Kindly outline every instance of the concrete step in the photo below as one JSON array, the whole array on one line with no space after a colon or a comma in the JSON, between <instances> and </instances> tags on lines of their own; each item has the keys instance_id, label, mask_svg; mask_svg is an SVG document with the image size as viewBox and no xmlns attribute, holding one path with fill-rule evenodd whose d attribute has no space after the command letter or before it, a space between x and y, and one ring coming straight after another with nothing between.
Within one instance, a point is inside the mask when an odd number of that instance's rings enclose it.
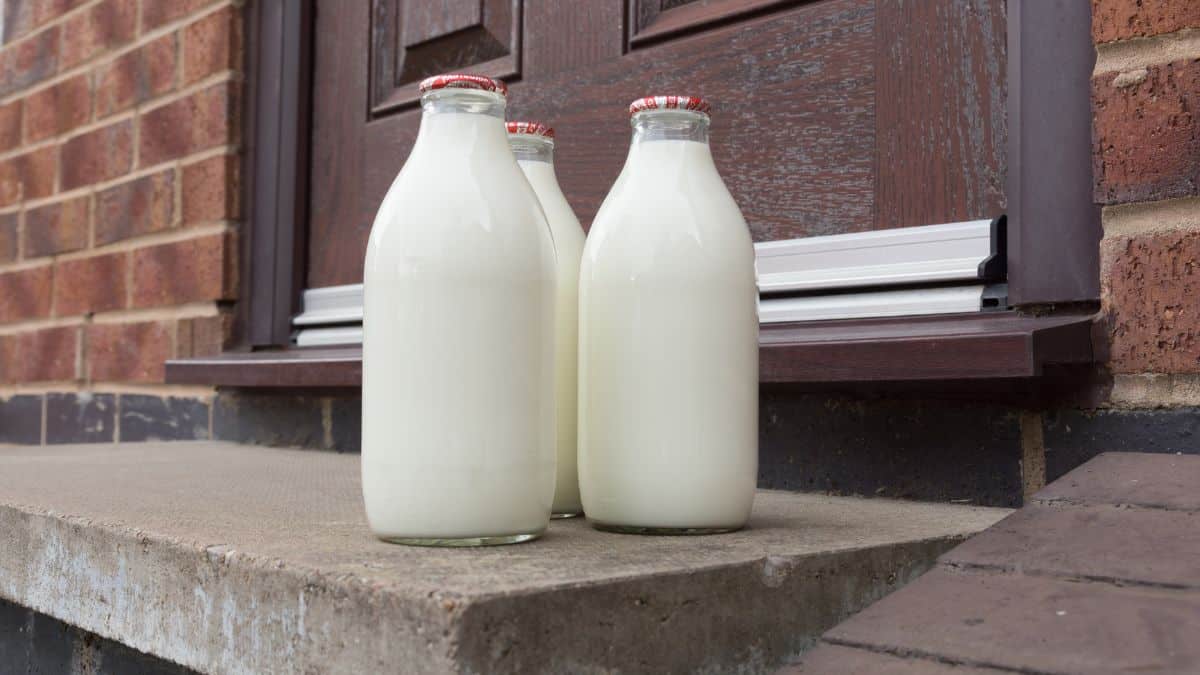
<instances>
[{"instance_id":1,"label":"concrete step","mask_svg":"<svg viewBox=\"0 0 1200 675\"><path fill-rule=\"evenodd\" d=\"M890 673L995 672L1092 674L1101 673L1200 673L1200 516L1200 457L1159 454L1111 453L1100 455L1037 493L1029 505L941 557L936 569L825 633L821 646L805 654L800 664L780 672L788 675L846 673Z\"/></svg>"},{"instance_id":2,"label":"concrete step","mask_svg":"<svg viewBox=\"0 0 1200 675\"><path fill-rule=\"evenodd\" d=\"M794 658L830 626L923 573L943 551L1002 518L1008 510L763 491L758 498L750 528L739 533L706 537L640 537L600 533L581 521L556 521L542 540L517 546L462 550L419 549L386 544L371 538L362 513L358 456L206 442L0 448L0 596L85 630L202 672L292 672L768 672Z\"/></svg>"}]
</instances>

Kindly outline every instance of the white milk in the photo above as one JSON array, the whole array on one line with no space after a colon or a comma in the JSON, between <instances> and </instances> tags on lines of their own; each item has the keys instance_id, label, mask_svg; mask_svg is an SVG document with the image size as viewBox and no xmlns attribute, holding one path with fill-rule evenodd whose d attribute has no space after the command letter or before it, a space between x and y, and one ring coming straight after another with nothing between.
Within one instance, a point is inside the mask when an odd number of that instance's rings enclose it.
<instances>
[{"instance_id":1,"label":"white milk","mask_svg":"<svg viewBox=\"0 0 1200 675\"><path fill-rule=\"evenodd\" d=\"M530 182L545 212L554 240L557 257L556 339L555 348L555 384L557 447L557 474L552 513L559 518L582 513L577 474L577 333L578 329L577 298L579 268L585 237L578 220L562 192L556 178L553 162L553 139L527 130L547 129L536 125L518 126L522 133L513 133L515 123L509 123L509 140L521 168Z\"/></svg>"},{"instance_id":2,"label":"white milk","mask_svg":"<svg viewBox=\"0 0 1200 675\"><path fill-rule=\"evenodd\" d=\"M404 543L447 544L507 543L536 537L548 525L555 478L555 446L553 380L555 257L549 229L533 192L509 149L503 121L504 99L501 95L471 90L442 90L425 94L423 118L414 148L382 203L369 238L364 277L362 480L368 523L378 537Z\"/></svg>"},{"instance_id":3,"label":"white milk","mask_svg":"<svg viewBox=\"0 0 1200 675\"><path fill-rule=\"evenodd\" d=\"M700 113L662 110L637 114L633 144L623 170L596 217L585 246L580 275L580 372L579 471L584 512L597 526L611 529L709 531L742 527L750 514L757 478L758 321L754 253L746 222L715 169L707 142L707 116Z\"/></svg>"}]
</instances>

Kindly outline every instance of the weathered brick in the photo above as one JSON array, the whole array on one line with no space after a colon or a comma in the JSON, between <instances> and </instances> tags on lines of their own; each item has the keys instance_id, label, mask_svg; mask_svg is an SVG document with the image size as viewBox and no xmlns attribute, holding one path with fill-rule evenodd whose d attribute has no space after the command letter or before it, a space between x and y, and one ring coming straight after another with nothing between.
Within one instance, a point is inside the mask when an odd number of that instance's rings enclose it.
<instances>
[{"instance_id":1,"label":"weathered brick","mask_svg":"<svg viewBox=\"0 0 1200 675\"><path fill-rule=\"evenodd\" d=\"M5 96L52 76L58 68L59 28L55 26L38 33L18 43L4 48L0 53L0 96Z\"/></svg>"},{"instance_id":2,"label":"weathered brick","mask_svg":"<svg viewBox=\"0 0 1200 675\"><path fill-rule=\"evenodd\" d=\"M236 219L238 215L239 164L236 155L221 155L183 166L182 172L182 215L184 224Z\"/></svg>"},{"instance_id":3,"label":"weathered brick","mask_svg":"<svg viewBox=\"0 0 1200 675\"><path fill-rule=\"evenodd\" d=\"M86 248L88 240L90 197L85 195L79 197L29 210L26 214L24 233L24 258L34 258L68 252Z\"/></svg>"},{"instance_id":4,"label":"weathered brick","mask_svg":"<svg viewBox=\"0 0 1200 675\"><path fill-rule=\"evenodd\" d=\"M63 41L61 59L63 68L70 68L105 52L128 43L136 36L137 0L105 0L68 20L63 27L68 38Z\"/></svg>"},{"instance_id":5,"label":"weathered brick","mask_svg":"<svg viewBox=\"0 0 1200 675\"><path fill-rule=\"evenodd\" d=\"M238 112L236 108L236 87L231 81L215 84L189 96L144 113L139 120L140 148L140 165L147 166L174 159L199 151L234 142L234 125Z\"/></svg>"},{"instance_id":6,"label":"weathered brick","mask_svg":"<svg viewBox=\"0 0 1200 675\"><path fill-rule=\"evenodd\" d=\"M199 440L208 438L209 420L209 406L206 400L197 399L123 394L120 398L120 413L119 418L120 438L121 442L138 442L158 440Z\"/></svg>"},{"instance_id":7,"label":"weathered brick","mask_svg":"<svg viewBox=\"0 0 1200 675\"><path fill-rule=\"evenodd\" d=\"M41 198L53 195L58 154L57 147L44 147L0 162L0 207L14 204L23 199L28 200Z\"/></svg>"},{"instance_id":8,"label":"weathered brick","mask_svg":"<svg viewBox=\"0 0 1200 675\"><path fill-rule=\"evenodd\" d=\"M142 30L145 31L153 29L184 17L210 5L214 4L215 0L143 0L142 7Z\"/></svg>"},{"instance_id":9,"label":"weathered brick","mask_svg":"<svg viewBox=\"0 0 1200 675\"><path fill-rule=\"evenodd\" d=\"M52 270L49 265L23 269L0 273L0 323L5 323L49 316L51 304Z\"/></svg>"},{"instance_id":10,"label":"weathered brick","mask_svg":"<svg viewBox=\"0 0 1200 675\"><path fill-rule=\"evenodd\" d=\"M233 247L230 236L216 234L139 249L133 252L133 307L161 306L222 299L233 299L234 285Z\"/></svg>"},{"instance_id":11,"label":"weathered brick","mask_svg":"<svg viewBox=\"0 0 1200 675\"><path fill-rule=\"evenodd\" d=\"M182 358L214 355L220 353L228 343L231 335L232 317L227 313L222 313L215 316L190 318L180 320L177 327L176 356Z\"/></svg>"},{"instance_id":12,"label":"weathered brick","mask_svg":"<svg viewBox=\"0 0 1200 675\"><path fill-rule=\"evenodd\" d=\"M17 100L0 107L0 151L6 151L17 147L21 142L23 105L23 101Z\"/></svg>"},{"instance_id":13,"label":"weathered brick","mask_svg":"<svg viewBox=\"0 0 1200 675\"><path fill-rule=\"evenodd\" d=\"M194 82L216 73L236 68L240 59L240 22L236 8L227 6L186 26L182 31L183 77L185 84Z\"/></svg>"},{"instance_id":14,"label":"weathered brick","mask_svg":"<svg viewBox=\"0 0 1200 675\"><path fill-rule=\"evenodd\" d=\"M121 324L90 324L87 329L87 357L88 379L93 382L161 382L163 378L164 363L172 354L172 340L169 322L140 322Z\"/></svg>"},{"instance_id":15,"label":"weathered brick","mask_svg":"<svg viewBox=\"0 0 1200 675\"><path fill-rule=\"evenodd\" d=\"M0 263L9 262L16 259L18 252L18 225L19 215L15 212L0 215Z\"/></svg>"},{"instance_id":16,"label":"weathered brick","mask_svg":"<svg viewBox=\"0 0 1200 675\"><path fill-rule=\"evenodd\" d=\"M91 118L91 83L88 75L81 75L64 81L30 95L25 101L25 119L26 141L32 142L63 134L86 123Z\"/></svg>"},{"instance_id":17,"label":"weathered brick","mask_svg":"<svg viewBox=\"0 0 1200 675\"><path fill-rule=\"evenodd\" d=\"M177 35L172 33L129 52L100 68L97 77L97 98L96 103L97 115L101 116L124 110L153 97L169 92L174 88L177 68Z\"/></svg>"},{"instance_id":18,"label":"weathered brick","mask_svg":"<svg viewBox=\"0 0 1200 675\"><path fill-rule=\"evenodd\" d=\"M96 246L170 228L173 224L175 196L175 169L169 169L161 172L116 185L97 194L95 237Z\"/></svg>"},{"instance_id":19,"label":"weathered brick","mask_svg":"<svg viewBox=\"0 0 1200 675\"><path fill-rule=\"evenodd\" d=\"M55 311L57 316L71 316L91 312L107 311L124 307L126 296L126 275L127 253L116 253L66 261L60 261L57 266L57 277L55 285Z\"/></svg>"},{"instance_id":20,"label":"weathered brick","mask_svg":"<svg viewBox=\"0 0 1200 675\"><path fill-rule=\"evenodd\" d=\"M39 395L18 395L5 400L0 400L0 443L37 444L41 443L43 397Z\"/></svg>"},{"instance_id":21,"label":"weathered brick","mask_svg":"<svg viewBox=\"0 0 1200 675\"><path fill-rule=\"evenodd\" d=\"M35 5L35 23L40 26L61 16L67 12L89 1L87 0L23 0L27 2L32 1Z\"/></svg>"},{"instance_id":22,"label":"weathered brick","mask_svg":"<svg viewBox=\"0 0 1200 675\"><path fill-rule=\"evenodd\" d=\"M125 120L73 137L62 145L61 189L67 190L115 178L129 171L132 165L133 147L132 121Z\"/></svg>"},{"instance_id":23,"label":"weathered brick","mask_svg":"<svg viewBox=\"0 0 1200 675\"><path fill-rule=\"evenodd\" d=\"M1176 231L1152 234L1107 238L1101 243L1102 301L1109 324L1111 370L1120 373L1147 372L1200 372L1200 312L1195 301L1200 294L1200 231Z\"/></svg>"},{"instance_id":24,"label":"weathered brick","mask_svg":"<svg viewBox=\"0 0 1200 675\"><path fill-rule=\"evenodd\" d=\"M7 44L17 38L30 32L36 24L36 14L35 5L38 0L7 0L3 5L3 43Z\"/></svg>"},{"instance_id":25,"label":"weathered brick","mask_svg":"<svg viewBox=\"0 0 1200 675\"><path fill-rule=\"evenodd\" d=\"M1092 0L1092 29L1094 41L1100 43L1137 37L1147 37L1176 31L1185 28L1200 28L1200 3L1190 0Z\"/></svg>"},{"instance_id":26,"label":"weathered brick","mask_svg":"<svg viewBox=\"0 0 1200 675\"><path fill-rule=\"evenodd\" d=\"M21 382L67 381L77 379L79 326L74 326L48 328L22 333L11 336L13 343L14 361L9 372L9 382Z\"/></svg>"},{"instance_id":27,"label":"weathered brick","mask_svg":"<svg viewBox=\"0 0 1200 675\"><path fill-rule=\"evenodd\" d=\"M1108 204L1136 201L1156 200L1200 194L1200 90L1200 60L1180 60L1132 73L1104 73L1093 78L1094 139L1093 166L1096 201Z\"/></svg>"},{"instance_id":28,"label":"weathered brick","mask_svg":"<svg viewBox=\"0 0 1200 675\"><path fill-rule=\"evenodd\" d=\"M116 394L100 394L86 391L78 393L52 393L46 395L46 444L111 442L115 439L116 403Z\"/></svg>"}]
</instances>

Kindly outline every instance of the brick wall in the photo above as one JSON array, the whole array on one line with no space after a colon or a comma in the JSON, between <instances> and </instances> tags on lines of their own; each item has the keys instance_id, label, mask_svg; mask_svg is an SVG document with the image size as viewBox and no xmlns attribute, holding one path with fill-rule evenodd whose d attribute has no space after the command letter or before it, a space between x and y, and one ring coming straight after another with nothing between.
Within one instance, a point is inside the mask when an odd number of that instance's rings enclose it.
<instances>
[{"instance_id":1,"label":"brick wall","mask_svg":"<svg viewBox=\"0 0 1200 675\"><path fill-rule=\"evenodd\" d=\"M1192 0L1093 0L1093 34L1097 47L1097 62L1093 79L1095 200L1103 205L1102 300L1111 346L1110 368L1114 376L1113 405L1131 407L1200 405L1200 132L1200 4Z\"/></svg>"},{"instance_id":2,"label":"brick wall","mask_svg":"<svg viewBox=\"0 0 1200 675\"><path fill-rule=\"evenodd\" d=\"M215 353L221 349L229 330L228 304L236 297L237 167L241 50L240 3L227 0L4 0L0 76L0 442L61 442L117 439L126 412L157 406L168 415L160 432L182 429L181 436L208 434L210 390L163 385L163 361L169 357Z\"/></svg>"}]
</instances>

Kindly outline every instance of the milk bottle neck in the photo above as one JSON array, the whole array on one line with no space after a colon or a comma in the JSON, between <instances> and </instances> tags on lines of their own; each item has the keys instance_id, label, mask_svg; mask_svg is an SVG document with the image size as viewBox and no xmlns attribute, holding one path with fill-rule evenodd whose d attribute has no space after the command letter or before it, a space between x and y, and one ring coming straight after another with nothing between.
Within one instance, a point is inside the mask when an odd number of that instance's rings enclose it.
<instances>
[{"instance_id":1,"label":"milk bottle neck","mask_svg":"<svg viewBox=\"0 0 1200 675\"><path fill-rule=\"evenodd\" d=\"M509 143L515 157L519 162L541 162L553 164L554 154L554 144L553 140L540 136L527 134L509 134Z\"/></svg>"},{"instance_id":2,"label":"milk bottle neck","mask_svg":"<svg viewBox=\"0 0 1200 675\"><path fill-rule=\"evenodd\" d=\"M421 102L423 113L413 155L424 157L426 153L432 152L445 156L455 156L460 149L472 154L474 149L489 148L487 152L494 153L497 146L506 146L507 142L504 124L505 98L493 92L467 89L440 89L423 94Z\"/></svg>"},{"instance_id":3,"label":"milk bottle neck","mask_svg":"<svg viewBox=\"0 0 1200 675\"><path fill-rule=\"evenodd\" d=\"M632 145L636 145L660 141L692 141L707 145L708 139L709 118L706 114L685 110L667 109L665 110L652 110L640 112L633 116L631 123L633 130Z\"/></svg>"}]
</instances>

